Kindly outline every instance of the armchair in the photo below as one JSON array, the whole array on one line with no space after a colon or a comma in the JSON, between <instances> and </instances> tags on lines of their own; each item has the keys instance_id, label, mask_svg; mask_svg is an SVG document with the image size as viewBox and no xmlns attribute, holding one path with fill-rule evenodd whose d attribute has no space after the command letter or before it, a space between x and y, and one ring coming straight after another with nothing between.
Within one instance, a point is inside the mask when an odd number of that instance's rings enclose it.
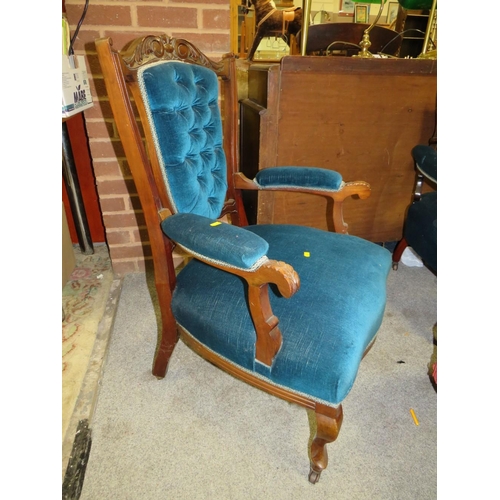
<instances>
[{"instance_id":1,"label":"armchair","mask_svg":"<svg viewBox=\"0 0 500 500\"><path fill-rule=\"evenodd\" d=\"M155 283L162 321L152 372L159 379L165 377L170 357L180 336L187 345L210 362L252 386L314 411L318 429L310 447L310 482L315 483L329 462L325 445L336 439L343 419L342 403L353 386L361 360L373 343L383 318L386 299L386 282L391 263L390 252L378 245L348 234L341 208L346 197L367 198L370 186L363 181L345 182L338 172L307 167L287 166L263 170L252 180L238 172L237 136L238 120L235 57L231 54L219 61L210 60L188 41L164 36L147 36L133 41L120 52L113 49L110 38L96 40L97 51L116 124L143 208L154 264ZM333 222L338 234L296 225L248 225L240 192L244 190L298 190L334 199ZM176 275L171 252L178 246L194 258ZM133 98L146 137L143 142L132 103Z\"/></svg>"},{"instance_id":2,"label":"armchair","mask_svg":"<svg viewBox=\"0 0 500 500\"><path fill-rule=\"evenodd\" d=\"M422 194L423 185L425 181L437 189L437 152L432 146L418 145L413 148L411 153L415 163L416 178L412 202L408 210L403 230L403 237L396 246L393 253L393 269L397 270L398 264L405 249L409 246L416 252L431 271L437 274L437 190Z\"/></svg>"}]
</instances>

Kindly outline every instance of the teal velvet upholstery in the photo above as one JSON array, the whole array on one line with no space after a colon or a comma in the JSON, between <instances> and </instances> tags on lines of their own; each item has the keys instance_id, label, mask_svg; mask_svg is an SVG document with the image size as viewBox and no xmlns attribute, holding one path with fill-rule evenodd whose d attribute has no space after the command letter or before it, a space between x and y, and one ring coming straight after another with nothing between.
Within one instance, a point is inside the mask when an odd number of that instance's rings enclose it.
<instances>
[{"instance_id":1,"label":"teal velvet upholstery","mask_svg":"<svg viewBox=\"0 0 500 500\"><path fill-rule=\"evenodd\" d=\"M226 162L222 144L222 131L218 98L219 94L218 79L214 72L206 68L175 61L164 61L138 69L139 84L154 137L158 157L163 170L165 182L175 211L193 213L216 219L220 214L227 189L226 172Z\"/></svg>"},{"instance_id":2,"label":"teal velvet upholstery","mask_svg":"<svg viewBox=\"0 0 500 500\"><path fill-rule=\"evenodd\" d=\"M268 257L290 263L300 276L301 284L299 291L289 299L282 298L276 288L270 293L273 312L280 320L279 324L283 337L283 344L271 368L255 361L255 332L248 309L245 283L238 277L193 260L179 273L176 289L173 296L172 309L178 323L203 344L228 360L264 378L274 384L314 398L328 405L339 404L352 388L364 350L373 341L382 321L386 299L386 281L391 262L391 255L386 249L354 236L331 233L308 227L285 225L258 225L247 227L248 231L259 235L269 243ZM310 252L307 258L303 252Z\"/></svg>"},{"instance_id":3,"label":"teal velvet upholstery","mask_svg":"<svg viewBox=\"0 0 500 500\"><path fill-rule=\"evenodd\" d=\"M163 232L190 252L214 262L219 262L234 267L247 270L254 268L265 258L269 247L268 243L258 235L239 227L217 221L193 214L175 214L163 221L161 225Z\"/></svg>"},{"instance_id":4,"label":"teal velvet upholstery","mask_svg":"<svg viewBox=\"0 0 500 500\"><path fill-rule=\"evenodd\" d=\"M207 68L176 62L160 62L138 71L138 79L153 133L157 153L175 213L161 223L162 229L172 240L208 260L251 271L267 258L286 262L294 268L300 277L300 289L289 299L283 298L275 287L271 285L270 298L273 312L279 319L284 342L270 367L255 360L256 334L249 310L246 283L239 277L196 260L190 261L178 275L171 306L177 323L202 344L230 362L276 385L329 405L341 404L353 385L363 353L374 339L382 320L386 299L386 281L391 262L390 253L384 248L354 236L331 233L308 227L287 225L259 225L240 228L225 224L211 226L220 214L227 187L225 158L222 146L222 133L218 102L218 83L215 74ZM338 172L314 168L283 167L262 170L254 181L262 188L289 186L338 191L344 183Z\"/></svg>"},{"instance_id":5,"label":"teal velvet upholstery","mask_svg":"<svg viewBox=\"0 0 500 500\"><path fill-rule=\"evenodd\" d=\"M261 170L256 174L254 181L262 188L294 187L327 191L337 191L343 186L342 177L338 172L326 169L306 167L274 167Z\"/></svg>"}]
</instances>

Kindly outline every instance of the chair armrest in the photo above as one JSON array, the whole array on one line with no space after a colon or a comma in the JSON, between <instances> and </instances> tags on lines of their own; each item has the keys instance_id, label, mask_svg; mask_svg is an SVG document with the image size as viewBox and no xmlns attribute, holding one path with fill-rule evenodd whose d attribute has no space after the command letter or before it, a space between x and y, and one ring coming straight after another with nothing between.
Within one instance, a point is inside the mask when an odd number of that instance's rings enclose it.
<instances>
[{"instance_id":1,"label":"chair armrest","mask_svg":"<svg viewBox=\"0 0 500 500\"><path fill-rule=\"evenodd\" d=\"M435 149L429 146L423 145L417 145L412 149L411 153L414 160L416 169L426 178L437 185L437 153Z\"/></svg>"},{"instance_id":2,"label":"chair armrest","mask_svg":"<svg viewBox=\"0 0 500 500\"><path fill-rule=\"evenodd\" d=\"M165 234L188 253L199 260L218 268L243 277L250 286L260 287L270 283L277 285L280 292L285 298L289 298L299 289L300 283L298 275L291 266L283 262L268 259L266 254L269 246L266 240L246 229L194 214L186 213L178 213L168 217L161 222L162 229Z\"/></svg>"},{"instance_id":3,"label":"chair armrest","mask_svg":"<svg viewBox=\"0 0 500 500\"><path fill-rule=\"evenodd\" d=\"M180 213L165 218L161 223L162 230L170 238L196 258L212 266L242 277L248 283L248 301L250 312L256 331L256 360L270 367L282 343L282 336L278 326L279 320L272 312L268 291L268 284L275 284L284 298L289 298L300 288L300 280L294 269L286 263L268 259L266 255L269 245L263 238L242 228L194 214Z\"/></svg>"},{"instance_id":4,"label":"chair armrest","mask_svg":"<svg viewBox=\"0 0 500 500\"><path fill-rule=\"evenodd\" d=\"M261 237L242 228L194 214L188 213L179 213L170 216L161 222L161 226L164 233L189 253L209 263L213 262L221 266L232 267L248 271L256 270L267 259L268 243Z\"/></svg>"},{"instance_id":5,"label":"chair armrest","mask_svg":"<svg viewBox=\"0 0 500 500\"><path fill-rule=\"evenodd\" d=\"M254 180L260 189L282 189L291 188L300 190L315 191L339 191L344 185L341 174L335 171L326 169L311 167L275 167L261 170L257 173Z\"/></svg>"},{"instance_id":6,"label":"chair armrest","mask_svg":"<svg viewBox=\"0 0 500 500\"><path fill-rule=\"evenodd\" d=\"M273 167L259 171L253 181L240 172L233 175L235 189L271 191L291 191L319 195L331 198L334 202L331 215L332 220L333 231L346 234L348 231L348 227L343 218L343 203L345 199L354 196L364 200L370 196L370 185L366 182L362 181L344 182L340 173L331 170L314 167Z\"/></svg>"}]
</instances>

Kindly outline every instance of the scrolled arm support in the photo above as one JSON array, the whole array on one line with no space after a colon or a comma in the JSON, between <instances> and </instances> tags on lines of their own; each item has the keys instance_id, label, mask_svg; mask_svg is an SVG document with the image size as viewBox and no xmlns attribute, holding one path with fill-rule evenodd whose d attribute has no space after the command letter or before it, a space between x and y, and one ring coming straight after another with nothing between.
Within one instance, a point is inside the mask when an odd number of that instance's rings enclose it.
<instances>
[{"instance_id":1,"label":"scrolled arm support","mask_svg":"<svg viewBox=\"0 0 500 500\"><path fill-rule=\"evenodd\" d=\"M363 181L346 182L338 192L334 192L329 195L333 200L333 225L336 232L347 234L348 232L348 225L345 223L343 215L343 203L348 197L355 196L364 199L368 198L370 195L370 188L369 184Z\"/></svg>"},{"instance_id":2,"label":"scrolled arm support","mask_svg":"<svg viewBox=\"0 0 500 500\"><path fill-rule=\"evenodd\" d=\"M253 322L257 333L256 346L256 360L267 366L271 366L274 358L282 346L282 335L278 326L279 321L272 311L269 298L269 282L277 285L280 292L285 298L289 298L299 289L300 285L298 276L291 266L282 262L270 260L259 269L254 275L245 277L249 286L249 304Z\"/></svg>"},{"instance_id":3,"label":"scrolled arm support","mask_svg":"<svg viewBox=\"0 0 500 500\"><path fill-rule=\"evenodd\" d=\"M269 284L275 284L284 298L289 298L300 288L300 281L298 275L291 266L283 262L272 260L268 260L257 269L252 271L247 271L200 258L199 254L194 257L212 266L241 277L247 282L248 286L250 312L256 333L256 344L255 359L267 366L271 366L276 355L280 350L282 342L282 335L278 325L280 320L273 314L269 298Z\"/></svg>"},{"instance_id":4,"label":"scrolled arm support","mask_svg":"<svg viewBox=\"0 0 500 500\"><path fill-rule=\"evenodd\" d=\"M269 300L269 292L268 285L266 284L259 287L255 286L249 286L249 305L253 322L257 333L256 344L255 359L260 362L270 367L275 356L281 347L282 341L282 335L278 326L279 320L272 312Z\"/></svg>"},{"instance_id":5,"label":"scrolled arm support","mask_svg":"<svg viewBox=\"0 0 500 500\"><path fill-rule=\"evenodd\" d=\"M191 214L176 214L164 219L161 224L165 234L188 254L211 266L241 277L247 282L249 293L249 308L256 332L256 360L270 367L274 358L281 347L282 336L278 326L279 319L273 314L269 298L269 284L275 284L284 298L289 298L299 289L300 283L298 275L291 266L283 262L268 259L265 254L268 248L267 242L255 234L244 229ZM185 229L188 221L192 231L188 233Z\"/></svg>"},{"instance_id":6,"label":"scrolled arm support","mask_svg":"<svg viewBox=\"0 0 500 500\"><path fill-rule=\"evenodd\" d=\"M343 182L340 177L336 179L333 174L340 175L330 170L327 175L324 169L318 169L311 167L300 167L303 179L305 177L304 172L308 172L310 180L315 178L315 172L325 180L330 182L328 184L316 183L319 185L315 186L313 181L302 185L293 181L293 167L276 167L268 170L272 171L281 169L287 173L288 179L288 185L285 180L279 184L275 182L271 182L263 184L255 180L250 179L240 172L235 175L234 180L236 189L278 191L307 193L331 198L333 201L333 211L332 215L333 223L333 227L335 232L347 234L348 230L348 226L345 222L343 216L343 202L348 198L354 196L364 200L370 196L370 186L367 182L361 181ZM286 176L281 177L286 179Z\"/></svg>"}]
</instances>

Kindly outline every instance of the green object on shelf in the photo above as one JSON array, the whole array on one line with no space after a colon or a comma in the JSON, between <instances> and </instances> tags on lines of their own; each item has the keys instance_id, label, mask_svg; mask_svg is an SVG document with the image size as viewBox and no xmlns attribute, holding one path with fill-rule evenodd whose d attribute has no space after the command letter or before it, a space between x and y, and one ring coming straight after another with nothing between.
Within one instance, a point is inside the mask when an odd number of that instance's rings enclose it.
<instances>
[{"instance_id":1,"label":"green object on shelf","mask_svg":"<svg viewBox=\"0 0 500 500\"><path fill-rule=\"evenodd\" d=\"M430 9L432 5L432 0L398 0L399 4L404 8L410 10Z\"/></svg>"}]
</instances>

